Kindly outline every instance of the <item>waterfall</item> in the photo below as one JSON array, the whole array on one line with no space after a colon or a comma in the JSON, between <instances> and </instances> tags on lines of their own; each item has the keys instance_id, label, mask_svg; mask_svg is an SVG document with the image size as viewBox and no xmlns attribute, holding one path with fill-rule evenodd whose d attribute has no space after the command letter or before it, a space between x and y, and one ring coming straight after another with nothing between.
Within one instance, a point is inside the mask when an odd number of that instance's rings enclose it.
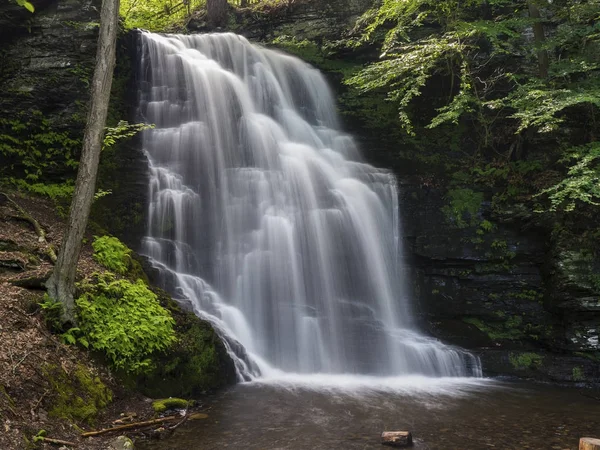
<instances>
[{"instance_id":1,"label":"waterfall","mask_svg":"<svg viewBox=\"0 0 600 450\"><path fill-rule=\"evenodd\" d=\"M139 113L141 120L157 126L144 132L142 139L151 169L148 233L143 242L143 251L160 271L164 286L182 302L187 302L199 316L212 322L235 362L240 379L250 379L275 373L399 375L460 376L481 374L477 357L420 334L415 328L403 281L397 184L392 173L365 164L352 137L341 131L334 98L320 72L297 58L249 43L245 38L232 34L164 35L141 33Z\"/></svg>"}]
</instances>

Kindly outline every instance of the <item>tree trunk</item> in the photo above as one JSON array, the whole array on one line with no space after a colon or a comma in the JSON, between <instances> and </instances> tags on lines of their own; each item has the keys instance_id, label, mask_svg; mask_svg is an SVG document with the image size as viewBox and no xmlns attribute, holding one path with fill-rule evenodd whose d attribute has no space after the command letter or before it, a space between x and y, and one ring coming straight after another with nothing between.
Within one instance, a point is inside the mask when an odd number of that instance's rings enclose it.
<instances>
[{"instance_id":1,"label":"tree trunk","mask_svg":"<svg viewBox=\"0 0 600 450\"><path fill-rule=\"evenodd\" d=\"M63 321L76 323L74 308L74 287L77 265L95 191L98 168L114 70L118 24L119 0L103 0L95 68L91 86L91 96L83 142L83 147L66 230L54 270L46 285L51 298L63 304Z\"/></svg>"},{"instance_id":2,"label":"tree trunk","mask_svg":"<svg viewBox=\"0 0 600 450\"><path fill-rule=\"evenodd\" d=\"M208 24L212 27L224 27L227 23L227 13L228 5L227 0L207 0L206 4L207 8L207 18Z\"/></svg>"},{"instance_id":3,"label":"tree trunk","mask_svg":"<svg viewBox=\"0 0 600 450\"><path fill-rule=\"evenodd\" d=\"M542 48L546 41L543 25L541 21L541 16L538 6L533 2L536 0L528 0L529 14L531 18L536 20L536 22L533 26L535 44L538 49L537 53L539 69L539 78L547 78L549 66L549 58L547 50Z\"/></svg>"}]
</instances>

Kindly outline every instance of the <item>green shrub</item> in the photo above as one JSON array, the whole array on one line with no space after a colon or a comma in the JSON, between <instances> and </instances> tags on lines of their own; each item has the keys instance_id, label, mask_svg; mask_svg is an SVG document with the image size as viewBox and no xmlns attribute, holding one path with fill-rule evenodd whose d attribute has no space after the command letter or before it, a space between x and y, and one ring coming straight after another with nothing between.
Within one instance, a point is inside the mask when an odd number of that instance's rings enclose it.
<instances>
[{"instance_id":1,"label":"green shrub","mask_svg":"<svg viewBox=\"0 0 600 450\"><path fill-rule=\"evenodd\" d=\"M573 381L578 382L584 381L585 379L583 368L579 366L577 366L572 368L572 377Z\"/></svg>"},{"instance_id":2,"label":"green shrub","mask_svg":"<svg viewBox=\"0 0 600 450\"><path fill-rule=\"evenodd\" d=\"M509 360L512 366L516 369L537 369L542 365L543 357L535 353L528 352L526 353L515 354L511 353L509 356Z\"/></svg>"},{"instance_id":3,"label":"green shrub","mask_svg":"<svg viewBox=\"0 0 600 450\"><path fill-rule=\"evenodd\" d=\"M444 206L442 210L449 221L459 228L464 228L477 225L478 221L477 214L485 197L482 192L477 192L467 188L458 188L449 190L446 197L449 201L449 205Z\"/></svg>"},{"instance_id":4,"label":"green shrub","mask_svg":"<svg viewBox=\"0 0 600 450\"><path fill-rule=\"evenodd\" d=\"M99 237L95 236L92 245L94 252L93 256L96 261L108 269L120 274L125 274L129 269L131 258L131 250L118 239L111 236L103 236Z\"/></svg>"},{"instance_id":5,"label":"green shrub","mask_svg":"<svg viewBox=\"0 0 600 450\"><path fill-rule=\"evenodd\" d=\"M170 313L159 304L157 297L141 279L133 282L123 279L116 279L110 272L99 276L98 284L86 286L88 290L76 300L80 324L80 329L90 348L104 353L112 366L127 373L137 374L152 370L151 355L165 350L175 342L174 321Z\"/></svg>"}]
</instances>

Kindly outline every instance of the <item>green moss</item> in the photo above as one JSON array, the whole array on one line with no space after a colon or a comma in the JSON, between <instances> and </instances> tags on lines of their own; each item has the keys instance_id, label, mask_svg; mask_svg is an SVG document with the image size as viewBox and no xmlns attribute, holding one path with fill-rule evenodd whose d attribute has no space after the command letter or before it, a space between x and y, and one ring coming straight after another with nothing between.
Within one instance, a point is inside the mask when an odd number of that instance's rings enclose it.
<instances>
[{"instance_id":1,"label":"green moss","mask_svg":"<svg viewBox=\"0 0 600 450\"><path fill-rule=\"evenodd\" d=\"M94 420L98 413L112 401L112 392L102 382L99 377L95 376L83 365L78 365L73 373L68 374L58 365L49 364L43 368L43 372L51 386L53 398L49 412L51 417L62 418L74 421L80 421L90 423Z\"/></svg>"},{"instance_id":2,"label":"green moss","mask_svg":"<svg viewBox=\"0 0 600 450\"><path fill-rule=\"evenodd\" d=\"M502 323L485 323L480 319L472 317L466 317L462 319L464 322L475 326L482 332L488 335L490 339L494 341L501 340L518 340L527 337L523 331L522 322L522 318L519 316L512 316ZM501 315L496 312L497 317L504 317L504 313Z\"/></svg>"},{"instance_id":3,"label":"green moss","mask_svg":"<svg viewBox=\"0 0 600 450\"><path fill-rule=\"evenodd\" d=\"M509 360L512 366L516 369L536 369L540 367L544 358L540 355L535 353L529 352L525 353L511 353L509 356Z\"/></svg>"},{"instance_id":4,"label":"green moss","mask_svg":"<svg viewBox=\"0 0 600 450\"><path fill-rule=\"evenodd\" d=\"M186 398L195 397L205 392L221 388L234 383L236 379L234 366L226 351L224 345L209 323L201 320L191 313L184 311L162 291L156 290L162 305L170 311L175 321L176 342L169 350L169 355L155 355L152 360L155 368L152 372L144 374L135 380L137 387L146 395L153 397L182 397Z\"/></svg>"},{"instance_id":5,"label":"green moss","mask_svg":"<svg viewBox=\"0 0 600 450\"><path fill-rule=\"evenodd\" d=\"M188 401L183 399L170 397L166 399L161 399L153 401L152 405L155 412L157 413L161 413L167 410L172 409L184 409L188 407L189 403Z\"/></svg>"}]
</instances>

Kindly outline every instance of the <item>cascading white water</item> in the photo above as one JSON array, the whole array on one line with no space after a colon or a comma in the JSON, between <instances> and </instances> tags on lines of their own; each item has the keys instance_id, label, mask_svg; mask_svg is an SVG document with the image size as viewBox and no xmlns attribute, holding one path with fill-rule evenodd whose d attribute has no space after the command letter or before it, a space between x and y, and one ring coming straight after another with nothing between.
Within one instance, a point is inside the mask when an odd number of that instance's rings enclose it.
<instances>
[{"instance_id":1,"label":"cascading white water","mask_svg":"<svg viewBox=\"0 0 600 450\"><path fill-rule=\"evenodd\" d=\"M472 355L415 332L401 274L397 186L393 175L363 162L352 138L340 131L333 96L320 72L296 58L251 44L244 38L233 34L167 35L141 33L140 118L157 128L144 132L143 145L151 165L149 226L142 248L160 270L166 286L183 300L189 301L198 315L211 321L223 337L243 379L280 371L302 373L459 376L480 374L479 361Z\"/></svg>"}]
</instances>

